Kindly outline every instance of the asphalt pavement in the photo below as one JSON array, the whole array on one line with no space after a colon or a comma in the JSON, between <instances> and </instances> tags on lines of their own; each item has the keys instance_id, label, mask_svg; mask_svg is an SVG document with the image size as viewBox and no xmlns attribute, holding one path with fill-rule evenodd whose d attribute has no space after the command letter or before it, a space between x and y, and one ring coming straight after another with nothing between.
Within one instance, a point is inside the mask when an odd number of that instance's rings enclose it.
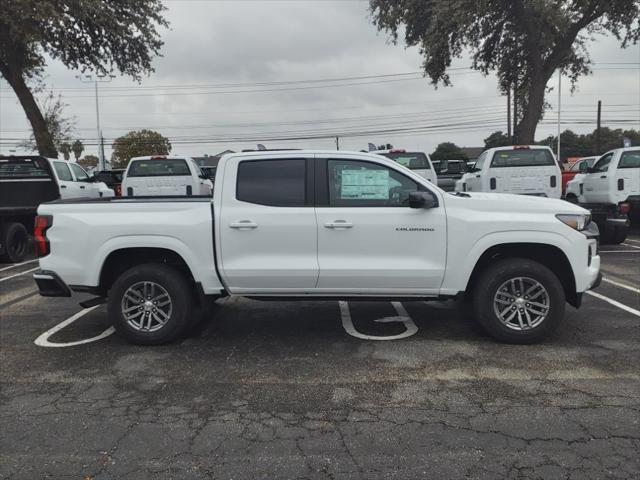
<instances>
[{"instance_id":1,"label":"asphalt pavement","mask_svg":"<svg viewBox=\"0 0 640 480\"><path fill-rule=\"evenodd\" d=\"M0 479L200 479L318 479L363 478L575 479L640 478L640 235L634 234L623 245L602 247L604 282L594 295L586 295L581 310L567 306L567 317L557 333L543 344L524 346L500 345L482 333L455 302L267 302L221 299L188 337L177 343L159 347L138 347L126 343L109 329L104 306L85 310L77 304L87 296L64 299L41 298L29 273L38 263L0 266Z\"/></svg>"}]
</instances>

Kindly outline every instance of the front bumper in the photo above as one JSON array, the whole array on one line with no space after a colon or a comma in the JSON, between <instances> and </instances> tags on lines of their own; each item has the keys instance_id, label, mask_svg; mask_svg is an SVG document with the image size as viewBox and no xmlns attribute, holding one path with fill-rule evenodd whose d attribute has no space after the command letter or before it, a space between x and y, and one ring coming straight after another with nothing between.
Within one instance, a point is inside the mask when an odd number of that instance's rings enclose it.
<instances>
[{"instance_id":1,"label":"front bumper","mask_svg":"<svg viewBox=\"0 0 640 480\"><path fill-rule=\"evenodd\" d=\"M50 297L71 297L71 291L61 278L54 272L45 270L38 270L32 275L38 287L41 296Z\"/></svg>"}]
</instances>

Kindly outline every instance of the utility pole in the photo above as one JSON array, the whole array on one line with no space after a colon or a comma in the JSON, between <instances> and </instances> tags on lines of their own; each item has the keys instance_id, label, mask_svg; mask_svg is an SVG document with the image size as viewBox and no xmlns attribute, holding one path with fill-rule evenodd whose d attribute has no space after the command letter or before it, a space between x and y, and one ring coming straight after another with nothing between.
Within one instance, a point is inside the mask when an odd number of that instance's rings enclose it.
<instances>
[{"instance_id":1,"label":"utility pole","mask_svg":"<svg viewBox=\"0 0 640 480\"><path fill-rule=\"evenodd\" d=\"M511 143L511 88L510 86L507 92L507 135L509 143Z\"/></svg>"},{"instance_id":2,"label":"utility pole","mask_svg":"<svg viewBox=\"0 0 640 480\"><path fill-rule=\"evenodd\" d=\"M518 144L517 131L517 127L518 107L518 103L517 84L514 84L513 95L513 137L512 144Z\"/></svg>"},{"instance_id":3,"label":"utility pole","mask_svg":"<svg viewBox=\"0 0 640 480\"><path fill-rule=\"evenodd\" d=\"M600 156L601 146L601 111L602 103L599 99L597 109L597 118L596 139L595 154Z\"/></svg>"},{"instance_id":4,"label":"utility pole","mask_svg":"<svg viewBox=\"0 0 640 480\"><path fill-rule=\"evenodd\" d=\"M84 77L78 76L75 77L84 83L94 83L96 114L97 136L97 143L99 159L99 170L106 170L106 165L104 153L102 132L100 126L99 100L98 83L104 83L111 82L115 75L96 75L95 77L92 75L86 75Z\"/></svg>"},{"instance_id":5,"label":"utility pole","mask_svg":"<svg viewBox=\"0 0 640 480\"><path fill-rule=\"evenodd\" d=\"M339 137L337 136L335 137L336 145L336 149L339 150L340 150L339 139Z\"/></svg>"},{"instance_id":6,"label":"utility pole","mask_svg":"<svg viewBox=\"0 0 640 480\"><path fill-rule=\"evenodd\" d=\"M561 158L561 98L562 74L561 70L558 70L558 109L557 132L557 160L562 163Z\"/></svg>"}]
</instances>

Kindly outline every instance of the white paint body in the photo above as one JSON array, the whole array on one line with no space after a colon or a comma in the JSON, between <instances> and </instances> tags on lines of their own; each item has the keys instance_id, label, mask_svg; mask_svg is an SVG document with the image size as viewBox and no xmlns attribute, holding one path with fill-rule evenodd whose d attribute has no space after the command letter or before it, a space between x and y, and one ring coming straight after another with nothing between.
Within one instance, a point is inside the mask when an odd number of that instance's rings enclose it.
<instances>
[{"instance_id":1,"label":"white paint body","mask_svg":"<svg viewBox=\"0 0 640 480\"><path fill-rule=\"evenodd\" d=\"M113 197L115 194L113 190L107 187L105 183L101 182L92 182L89 175L80 165L63 160L51 159L47 159L50 164L60 191L60 197L63 199Z\"/></svg>"},{"instance_id":2,"label":"white paint body","mask_svg":"<svg viewBox=\"0 0 640 480\"><path fill-rule=\"evenodd\" d=\"M437 175L434 168L429 154L425 152L424 154L428 163L429 167L428 169L418 168L413 168L409 167L412 171L421 176L435 185L437 185ZM393 150L377 150L368 153L382 155L393 152Z\"/></svg>"},{"instance_id":3,"label":"white paint body","mask_svg":"<svg viewBox=\"0 0 640 480\"><path fill-rule=\"evenodd\" d=\"M465 173L460 180L456 181L455 192L475 192L508 193L526 195L544 196L557 199L561 198L562 190L561 181L562 177L560 168L550 148L542 146L527 146L525 150L544 150L549 152L554 160L553 165L510 167L495 167L495 160L501 153L515 150L519 147L501 147L489 149L479 156L475 164L478 171ZM552 187L551 177L555 177L555 186ZM492 180L495 184L495 188L492 188Z\"/></svg>"},{"instance_id":4,"label":"white paint body","mask_svg":"<svg viewBox=\"0 0 640 480\"><path fill-rule=\"evenodd\" d=\"M296 151L292 152L255 152L226 155L220 160L212 202L205 199L120 199L106 203L42 204L38 214L53 215L53 226L47 231L52 253L40 259L40 269L56 272L67 285L98 286L104 260L115 250L136 247L169 249L181 256L206 294L278 296L334 296L424 297L456 294L465 290L472 272L481 255L493 246L512 243L535 243L558 247L567 258L574 273L577 292L584 292L592 286L598 275L601 257L595 255L588 266L588 251L596 252L596 241L560 222L555 216L559 214L583 214L587 211L567 202L546 198L500 194L471 193L468 197L446 193L416 173L382 156L352 152ZM236 198L237 165L242 161L295 158L302 156L313 161L320 158L335 158L371 162L408 177L435 196L439 206L429 209L402 207L274 207L244 202ZM327 228L328 223L349 223L349 228Z\"/></svg>"},{"instance_id":5,"label":"white paint body","mask_svg":"<svg viewBox=\"0 0 640 480\"><path fill-rule=\"evenodd\" d=\"M204 178L200 169L194 160L190 157L172 156L164 156L163 159L172 160L184 160L188 169L188 174L180 175L130 176L131 168L138 162L153 161L154 157L146 156L144 157L135 157L130 160L126 170L123 175L122 192L123 196L182 196L189 195L188 191L190 190L190 195L201 196L199 195L210 196L214 187L210 179ZM128 195L131 190L133 195Z\"/></svg>"}]
</instances>

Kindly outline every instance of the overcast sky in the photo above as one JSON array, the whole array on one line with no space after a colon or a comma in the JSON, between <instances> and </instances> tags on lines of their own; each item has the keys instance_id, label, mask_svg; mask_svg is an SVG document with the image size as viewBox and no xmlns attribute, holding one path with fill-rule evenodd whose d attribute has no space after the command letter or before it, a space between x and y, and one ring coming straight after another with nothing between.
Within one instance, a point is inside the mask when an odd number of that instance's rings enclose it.
<instances>
[{"instance_id":1,"label":"overcast sky","mask_svg":"<svg viewBox=\"0 0 640 480\"><path fill-rule=\"evenodd\" d=\"M369 18L366 1L239 1L172 0L166 2L170 30L163 30L163 57L154 60L156 71L139 85L123 77L100 85L100 106L102 131L108 142L132 129L151 128L173 140L173 153L198 156L228 149L255 148L255 143L239 139L260 138L269 147L335 148L335 140L267 141L270 137L287 138L312 135L423 127L421 131L339 138L341 149L363 149L368 142L383 143L431 152L439 142L452 141L461 146L483 146L483 139L496 129L506 130L506 100L498 94L495 78L465 69L470 63L468 59L456 60L452 74L453 86L436 89L418 75L421 62L417 49L391 44L384 33L378 33ZM590 47L595 73L579 81L577 93L570 95L568 81L563 84L563 127L579 132L594 130L597 99L603 100L603 123L610 127L640 128L640 45L623 50L613 38L598 38ZM96 140L96 120L93 86L76 80L75 73L56 62L49 62L47 85L64 96L68 115L77 118L77 135L89 144ZM0 147L5 154L7 138L28 138L29 127L23 112L6 82L2 81L0 96ZM538 129L538 139L556 132L557 93L556 89L547 100L554 106ZM576 120L592 120L593 124L573 124ZM85 153L94 153L98 150L90 145ZM557 76L549 85L557 85Z\"/></svg>"}]
</instances>

